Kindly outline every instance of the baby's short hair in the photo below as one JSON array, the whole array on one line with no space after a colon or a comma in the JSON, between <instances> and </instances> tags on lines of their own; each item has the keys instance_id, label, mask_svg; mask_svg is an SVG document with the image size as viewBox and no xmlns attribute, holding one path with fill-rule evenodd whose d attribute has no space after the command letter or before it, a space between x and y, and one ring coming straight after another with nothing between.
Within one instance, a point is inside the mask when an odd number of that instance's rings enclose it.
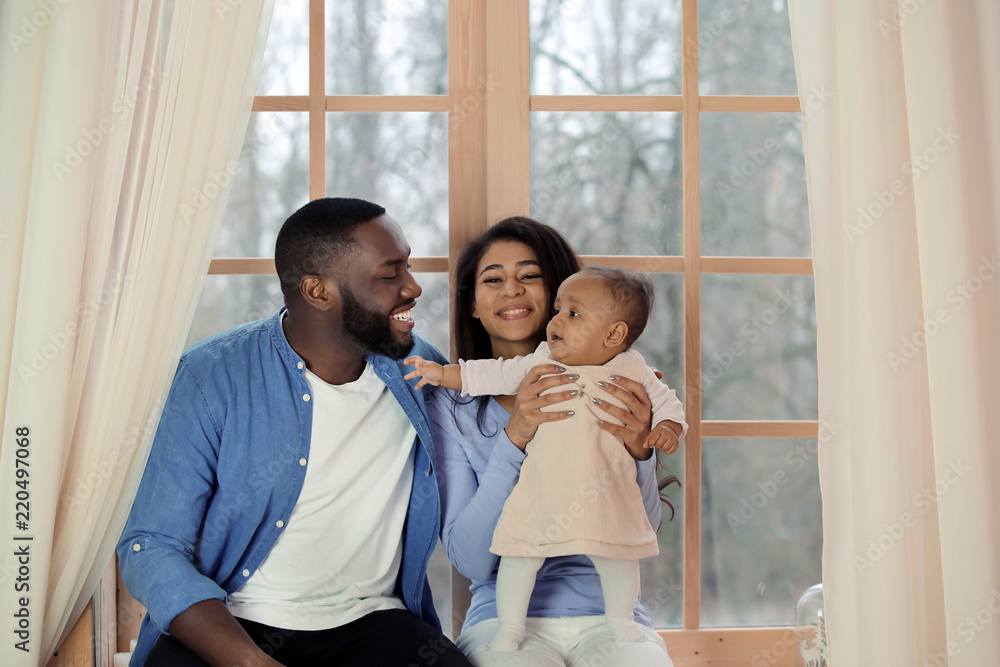
<instances>
[{"instance_id":1,"label":"baby's short hair","mask_svg":"<svg viewBox=\"0 0 1000 667\"><path fill-rule=\"evenodd\" d=\"M639 337L645 328L654 303L654 289L651 281L645 274L604 266L594 265L584 267L579 273L602 280L611 298L611 305L615 317L625 322L628 326L628 333L624 343L629 348Z\"/></svg>"}]
</instances>

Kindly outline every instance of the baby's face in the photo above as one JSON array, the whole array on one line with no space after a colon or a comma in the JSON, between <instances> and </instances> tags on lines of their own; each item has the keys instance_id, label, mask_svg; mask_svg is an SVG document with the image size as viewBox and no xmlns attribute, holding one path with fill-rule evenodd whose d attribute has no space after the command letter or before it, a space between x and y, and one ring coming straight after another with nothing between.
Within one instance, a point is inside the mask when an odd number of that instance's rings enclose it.
<instances>
[{"instance_id":1,"label":"baby's face","mask_svg":"<svg viewBox=\"0 0 1000 667\"><path fill-rule=\"evenodd\" d=\"M566 279L559 288L555 301L556 314L546 327L546 338L552 356L556 361L569 365L602 365L615 356L621 349L607 347L604 342L612 326L616 322L614 304L602 280L593 276L576 274Z\"/></svg>"}]
</instances>

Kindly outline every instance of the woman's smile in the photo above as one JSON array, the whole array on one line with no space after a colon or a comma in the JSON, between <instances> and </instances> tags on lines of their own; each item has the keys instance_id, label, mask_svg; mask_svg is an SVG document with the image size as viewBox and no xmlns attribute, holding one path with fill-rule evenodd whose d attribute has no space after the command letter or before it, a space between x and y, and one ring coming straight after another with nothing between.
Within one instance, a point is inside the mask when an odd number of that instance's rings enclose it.
<instances>
[{"instance_id":1,"label":"woman's smile","mask_svg":"<svg viewBox=\"0 0 1000 667\"><path fill-rule=\"evenodd\" d=\"M522 304L515 304L504 307L497 313L498 317L507 320L515 320L527 317L535 310L529 306Z\"/></svg>"}]
</instances>

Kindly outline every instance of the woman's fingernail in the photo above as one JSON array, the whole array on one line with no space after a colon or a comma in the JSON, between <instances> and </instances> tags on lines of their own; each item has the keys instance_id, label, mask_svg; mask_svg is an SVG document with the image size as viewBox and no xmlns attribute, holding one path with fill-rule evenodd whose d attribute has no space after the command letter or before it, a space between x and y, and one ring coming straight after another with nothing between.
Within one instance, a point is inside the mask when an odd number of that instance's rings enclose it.
<instances>
[{"instance_id":1,"label":"woman's fingernail","mask_svg":"<svg viewBox=\"0 0 1000 667\"><path fill-rule=\"evenodd\" d=\"M566 416L572 416L576 413L573 411L568 411L564 414L566 414Z\"/></svg>"},{"instance_id":2,"label":"woman's fingernail","mask_svg":"<svg viewBox=\"0 0 1000 667\"><path fill-rule=\"evenodd\" d=\"M566 376L572 381L578 380L580 376L576 374L573 374Z\"/></svg>"},{"instance_id":3,"label":"woman's fingernail","mask_svg":"<svg viewBox=\"0 0 1000 667\"><path fill-rule=\"evenodd\" d=\"M576 390L572 390L574 391L570 391L569 394L571 396L577 396L579 392Z\"/></svg>"},{"instance_id":4,"label":"woman's fingernail","mask_svg":"<svg viewBox=\"0 0 1000 667\"><path fill-rule=\"evenodd\" d=\"M604 425L605 422L601 420L599 420L596 422L600 425Z\"/></svg>"},{"instance_id":5,"label":"woman's fingernail","mask_svg":"<svg viewBox=\"0 0 1000 667\"><path fill-rule=\"evenodd\" d=\"M564 367L560 366L556 366L559 372L564 372L566 369Z\"/></svg>"},{"instance_id":6,"label":"woman's fingernail","mask_svg":"<svg viewBox=\"0 0 1000 667\"><path fill-rule=\"evenodd\" d=\"M608 384L606 382L600 381L596 383L598 384L597 385L603 388L607 388L608 386Z\"/></svg>"},{"instance_id":7,"label":"woman's fingernail","mask_svg":"<svg viewBox=\"0 0 1000 667\"><path fill-rule=\"evenodd\" d=\"M620 377L616 375L613 375L609 378L613 381L619 381L620 379Z\"/></svg>"},{"instance_id":8,"label":"woman's fingernail","mask_svg":"<svg viewBox=\"0 0 1000 667\"><path fill-rule=\"evenodd\" d=\"M592 400L595 404L599 405L603 405L603 401L597 398L592 398Z\"/></svg>"}]
</instances>

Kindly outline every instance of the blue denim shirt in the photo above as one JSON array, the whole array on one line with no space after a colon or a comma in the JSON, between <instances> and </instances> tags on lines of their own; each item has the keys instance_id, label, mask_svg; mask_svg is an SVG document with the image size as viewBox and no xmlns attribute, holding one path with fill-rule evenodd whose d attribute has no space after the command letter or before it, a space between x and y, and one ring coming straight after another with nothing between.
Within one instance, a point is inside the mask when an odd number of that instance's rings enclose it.
<instances>
[{"instance_id":1,"label":"blue denim shirt","mask_svg":"<svg viewBox=\"0 0 1000 667\"><path fill-rule=\"evenodd\" d=\"M271 318L233 328L196 344L181 357L131 512L117 550L124 582L133 596L147 607L131 665L142 665L151 647L176 616L200 600L225 599L253 575L273 547L282 530L275 522L289 518L301 490L309 459L313 406L302 360L287 343L280 325L283 310ZM440 503L433 467L434 450L422 393L403 380L403 363L372 354L366 358L391 391L416 429L413 484L403 538L403 556L395 591L410 611L435 627L440 627L426 579L426 567L439 533ZM447 364L438 350L417 335L413 353Z\"/></svg>"}]
</instances>

